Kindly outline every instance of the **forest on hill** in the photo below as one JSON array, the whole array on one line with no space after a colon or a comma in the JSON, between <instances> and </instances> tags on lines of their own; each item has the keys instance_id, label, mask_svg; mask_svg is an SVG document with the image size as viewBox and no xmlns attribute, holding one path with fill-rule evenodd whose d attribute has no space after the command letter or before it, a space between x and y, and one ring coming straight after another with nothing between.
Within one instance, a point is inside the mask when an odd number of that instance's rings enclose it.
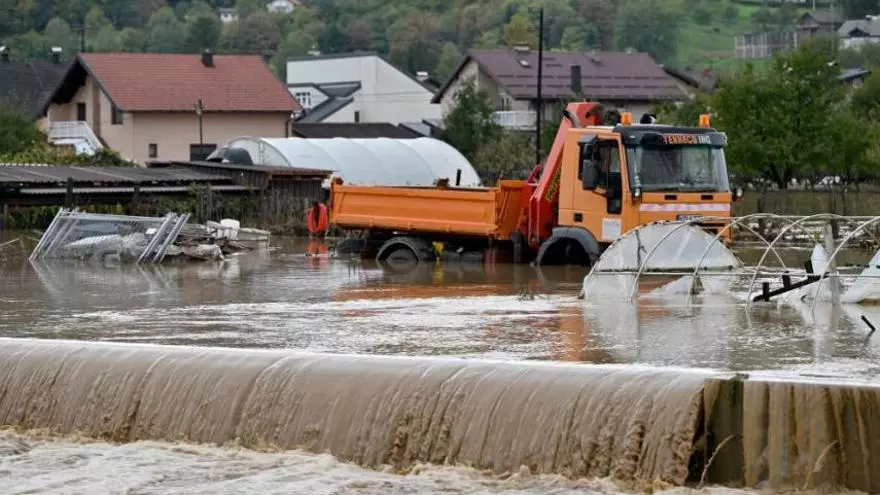
<instances>
[{"instance_id":1,"label":"forest on hill","mask_svg":"<svg viewBox=\"0 0 880 495\"><path fill-rule=\"evenodd\" d=\"M273 56L273 67L283 76L285 59L316 49L327 54L369 49L385 54L411 72L425 70L442 81L469 48L537 43L537 7L545 8L545 47L552 50L632 50L648 52L662 63L699 67L731 59L734 35L792 25L799 12L794 3L766 0L304 0L291 14L271 14L263 0L0 0L0 41L17 58L46 58L52 46L61 46L67 54L81 50L110 51L195 52L208 48L228 53L258 53ZM846 17L855 18L877 12L877 0L837 0ZM235 8L240 20L222 24L217 14L217 8Z\"/></svg>"}]
</instances>

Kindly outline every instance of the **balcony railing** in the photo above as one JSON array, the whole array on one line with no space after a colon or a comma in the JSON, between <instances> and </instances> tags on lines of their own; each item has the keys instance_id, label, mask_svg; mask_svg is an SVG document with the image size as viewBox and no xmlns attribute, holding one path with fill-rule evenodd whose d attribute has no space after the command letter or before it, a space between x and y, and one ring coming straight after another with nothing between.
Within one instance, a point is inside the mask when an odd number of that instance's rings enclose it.
<instances>
[{"instance_id":1,"label":"balcony railing","mask_svg":"<svg viewBox=\"0 0 880 495\"><path fill-rule=\"evenodd\" d=\"M102 144L86 121L56 121L49 124L48 133L48 138L51 143L56 144L70 144L74 141L83 141L91 148L93 152L103 148Z\"/></svg>"},{"instance_id":2,"label":"balcony railing","mask_svg":"<svg viewBox=\"0 0 880 495\"><path fill-rule=\"evenodd\" d=\"M492 120L497 124L505 128L513 130L533 130L536 126L536 112L532 111L497 111L492 113Z\"/></svg>"}]
</instances>

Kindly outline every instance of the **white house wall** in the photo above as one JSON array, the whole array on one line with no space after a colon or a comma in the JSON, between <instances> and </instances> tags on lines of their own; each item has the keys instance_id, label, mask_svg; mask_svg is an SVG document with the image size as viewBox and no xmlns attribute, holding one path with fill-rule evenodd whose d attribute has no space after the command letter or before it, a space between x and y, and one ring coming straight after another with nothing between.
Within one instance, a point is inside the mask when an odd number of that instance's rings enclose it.
<instances>
[{"instance_id":1,"label":"white house wall","mask_svg":"<svg viewBox=\"0 0 880 495\"><path fill-rule=\"evenodd\" d=\"M334 58L317 58L313 60L297 60L288 62L287 72L288 84L314 83L319 84L360 81L361 87L354 95L355 101L347 107L326 120L326 122L354 122L354 110L360 110L360 122L369 123L377 123L386 122L394 124L438 118L442 116L442 106L429 103L432 97L431 92L377 56L353 56Z\"/></svg>"},{"instance_id":2,"label":"white house wall","mask_svg":"<svg viewBox=\"0 0 880 495\"><path fill-rule=\"evenodd\" d=\"M332 123L351 123L355 121L355 112L357 109L358 102L357 99L336 112L327 117L321 122ZM361 123L363 119L361 115Z\"/></svg>"}]
</instances>

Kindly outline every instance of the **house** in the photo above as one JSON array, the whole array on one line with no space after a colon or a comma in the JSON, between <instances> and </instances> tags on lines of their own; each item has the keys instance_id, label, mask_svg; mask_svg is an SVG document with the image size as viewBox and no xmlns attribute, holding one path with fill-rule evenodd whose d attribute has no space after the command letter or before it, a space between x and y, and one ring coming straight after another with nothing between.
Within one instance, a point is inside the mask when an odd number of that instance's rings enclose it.
<instances>
[{"instance_id":1,"label":"house","mask_svg":"<svg viewBox=\"0 0 880 495\"><path fill-rule=\"evenodd\" d=\"M0 47L0 107L16 112L34 121L41 121L46 102L63 75L69 62L63 62L60 49L53 50L51 60L16 60L10 55L11 47Z\"/></svg>"},{"instance_id":2,"label":"house","mask_svg":"<svg viewBox=\"0 0 880 495\"><path fill-rule=\"evenodd\" d=\"M690 94L697 92L710 92L714 91L717 81L717 77L713 69L707 68L698 72L688 69L681 70L671 67L664 66L664 71L676 81L683 92Z\"/></svg>"},{"instance_id":3,"label":"house","mask_svg":"<svg viewBox=\"0 0 880 495\"><path fill-rule=\"evenodd\" d=\"M300 6L300 0L273 0L267 4L267 10L272 13L289 14L293 12L296 7Z\"/></svg>"},{"instance_id":4,"label":"house","mask_svg":"<svg viewBox=\"0 0 880 495\"><path fill-rule=\"evenodd\" d=\"M646 53L589 52L545 52L543 56L542 95L544 102L564 102L577 99L571 83L576 80L580 84L583 97L614 107L621 111L629 111L638 116L648 111L657 102L682 100L688 96L671 76ZM470 50L450 77L434 96L433 102L441 104L445 113L454 108L456 92L465 85L473 83L478 89L487 93L495 103L497 110L493 117L498 124L511 129L528 130L535 128L537 101L537 73L538 53L526 47L516 47L508 50ZM554 110L553 105L544 105L544 119L552 118ZM579 78L574 74L579 69Z\"/></svg>"},{"instance_id":5,"label":"house","mask_svg":"<svg viewBox=\"0 0 880 495\"><path fill-rule=\"evenodd\" d=\"M389 123L314 123L298 121L292 127L292 136L306 138L348 138L352 139L365 138L416 139L414 138L426 137L420 133L401 126L396 126Z\"/></svg>"},{"instance_id":6,"label":"house","mask_svg":"<svg viewBox=\"0 0 880 495\"><path fill-rule=\"evenodd\" d=\"M268 137L282 137L287 133L294 114L300 110L299 105L258 55L215 55L208 52L200 55L153 53L82 53L77 56L52 93L46 105L50 142L77 140L86 143L94 149L109 147L130 160L141 163L151 160L192 160L204 158L220 143L243 134Z\"/></svg>"},{"instance_id":7,"label":"house","mask_svg":"<svg viewBox=\"0 0 880 495\"><path fill-rule=\"evenodd\" d=\"M838 30L844 22L844 20L840 13L829 10L812 10L804 13L797 19L796 24L798 39L803 40L817 36L833 36Z\"/></svg>"},{"instance_id":8,"label":"house","mask_svg":"<svg viewBox=\"0 0 880 495\"><path fill-rule=\"evenodd\" d=\"M287 85L305 110L300 119L305 122L348 122L383 123L420 122L424 119L440 118L441 112L439 105L432 104L433 91L427 83L430 79L426 71L412 75L392 63L384 57L374 52L359 52L350 54L324 55L317 54L289 59L287 65Z\"/></svg>"},{"instance_id":9,"label":"house","mask_svg":"<svg viewBox=\"0 0 880 495\"><path fill-rule=\"evenodd\" d=\"M237 21L239 17L237 9L233 8L218 8L217 11L219 16L222 23L229 23Z\"/></svg>"},{"instance_id":10,"label":"house","mask_svg":"<svg viewBox=\"0 0 880 495\"><path fill-rule=\"evenodd\" d=\"M866 19L848 20L841 25L837 32L840 39L842 48L858 48L862 45L876 43L880 42L880 16L866 16Z\"/></svg>"}]
</instances>

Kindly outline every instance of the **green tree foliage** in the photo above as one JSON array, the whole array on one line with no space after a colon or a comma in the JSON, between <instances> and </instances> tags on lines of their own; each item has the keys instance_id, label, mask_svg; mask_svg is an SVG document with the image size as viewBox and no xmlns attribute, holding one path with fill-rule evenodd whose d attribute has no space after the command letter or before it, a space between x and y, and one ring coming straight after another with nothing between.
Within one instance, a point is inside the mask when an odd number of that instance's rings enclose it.
<instances>
[{"instance_id":1,"label":"green tree foliage","mask_svg":"<svg viewBox=\"0 0 880 495\"><path fill-rule=\"evenodd\" d=\"M828 173L850 174L868 167L868 151L872 146L874 130L858 122L846 103L845 87L837 80L838 68L829 63L828 55L806 47L798 51L776 58L768 71L762 73L750 68L723 83L712 99L712 108L717 113L716 124L729 135L728 161L745 177L766 179L782 189L787 188L793 178L807 178L815 181ZM842 134L859 128L863 130L847 137Z\"/></svg>"},{"instance_id":2,"label":"green tree foliage","mask_svg":"<svg viewBox=\"0 0 880 495\"><path fill-rule=\"evenodd\" d=\"M668 8L668 2L661 0L627 0L620 9L617 15L614 28L615 32L615 45L618 50L632 49L636 51L650 53L657 61L666 61L674 58L678 43L678 30L680 22L680 15Z\"/></svg>"},{"instance_id":3,"label":"green tree foliage","mask_svg":"<svg viewBox=\"0 0 880 495\"><path fill-rule=\"evenodd\" d=\"M0 155L10 155L17 154L46 141L46 137L36 128L35 124L11 109L0 108Z\"/></svg>"},{"instance_id":4,"label":"green tree foliage","mask_svg":"<svg viewBox=\"0 0 880 495\"><path fill-rule=\"evenodd\" d=\"M460 62L462 57L455 44L451 42L448 42L443 45L439 59L433 75L439 81L444 81L450 77Z\"/></svg>"},{"instance_id":5,"label":"green tree foliage","mask_svg":"<svg viewBox=\"0 0 880 495\"><path fill-rule=\"evenodd\" d=\"M537 29L534 22L526 13L520 12L513 16L510 21L504 27L504 42L508 47L512 47L516 45L525 45L535 49L538 47Z\"/></svg>"},{"instance_id":6,"label":"green tree foliage","mask_svg":"<svg viewBox=\"0 0 880 495\"><path fill-rule=\"evenodd\" d=\"M530 137L524 133L504 132L497 138L482 144L475 154L473 161L474 168L480 175L484 184L491 185L504 178L509 179L520 178L529 173L534 164L534 149L530 141Z\"/></svg>"},{"instance_id":7,"label":"green tree foliage","mask_svg":"<svg viewBox=\"0 0 880 495\"><path fill-rule=\"evenodd\" d=\"M201 52L207 49L216 50L220 39L221 25L217 17L211 14L197 13L193 13L189 15L190 19L186 23L187 27L186 34L186 47L188 52Z\"/></svg>"},{"instance_id":8,"label":"green tree foliage","mask_svg":"<svg viewBox=\"0 0 880 495\"><path fill-rule=\"evenodd\" d=\"M441 138L453 146L470 160L475 159L477 153L483 144L498 138L501 134L502 129L492 119L494 107L488 95L481 91L477 90L473 84L465 84L454 95L455 105L453 109L444 116L444 128Z\"/></svg>"},{"instance_id":9,"label":"green tree foliage","mask_svg":"<svg viewBox=\"0 0 880 495\"><path fill-rule=\"evenodd\" d=\"M181 46L183 46L187 35L182 22L178 20L172 8L166 6L158 10L151 16L147 26L147 30L146 47L148 51L171 53L179 51Z\"/></svg>"}]
</instances>

